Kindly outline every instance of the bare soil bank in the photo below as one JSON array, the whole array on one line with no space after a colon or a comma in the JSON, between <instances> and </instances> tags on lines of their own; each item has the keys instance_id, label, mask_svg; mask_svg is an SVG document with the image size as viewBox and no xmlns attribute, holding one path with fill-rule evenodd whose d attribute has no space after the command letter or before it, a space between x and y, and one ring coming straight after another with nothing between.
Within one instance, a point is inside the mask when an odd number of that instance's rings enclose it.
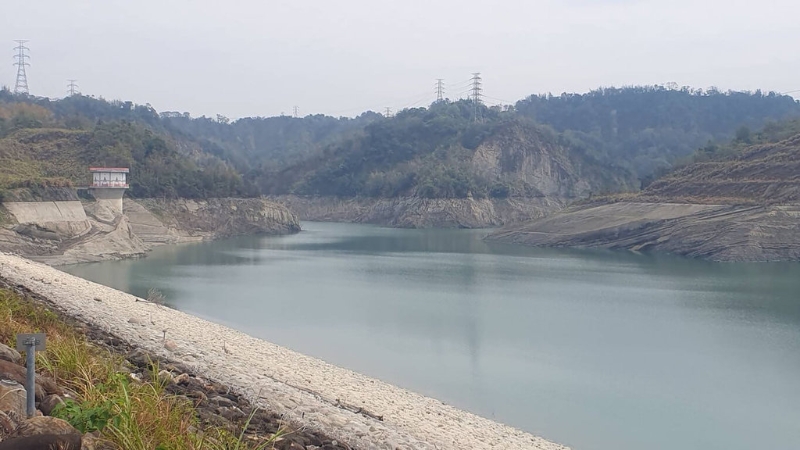
<instances>
[{"instance_id":1,"label":"bare soil bank","mask_svg":"<svg viewBox=\"0 0 800 450\"><path fill-rule=\"evenodd\" d=\"M606 204L573 207L549 217L521 225L509 227L490 235L487 239L502 242L535 246L618 249L665 252L683 256L730 262L795 261L800 260L800 205L765 206L706 205L683 203L659 203L619 202Z\"/></svg>"},{"instance_id":2,"label":"bare soil bank","mask_svg":"<svg viewBox=\"0 0 800 450\"><path fill-rule=\"evenodd\" d=\"M561 209L566 204L565 200L547 197L496 199L428 199L416 197L386 198L367 198L363 197L351 198L288 195L269 197L272 201L282 204L299 216L300 220L367 223L402 228L477 228L494 227L543 217Z\"/></svg>"}]
</instances>

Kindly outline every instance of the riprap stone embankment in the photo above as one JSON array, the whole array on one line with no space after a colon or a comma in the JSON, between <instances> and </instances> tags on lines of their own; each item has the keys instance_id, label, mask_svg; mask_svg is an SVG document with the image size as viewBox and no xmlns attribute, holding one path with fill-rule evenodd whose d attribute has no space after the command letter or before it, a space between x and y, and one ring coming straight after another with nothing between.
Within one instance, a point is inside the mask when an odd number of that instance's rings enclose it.
<instances>
[{"instance_id":1,"label":"riprap stone embankment","mask_svg":"<svg viewBox=\"0 0 800 450\"><path fill-rule=\"evenodd\" d=\"M20 285L49 300L64 313L90 325L109 332L150 353L179 362L210 379L228 385L265 409L282 414L295 425L317 429L358 449L423 449L427 450L472 449L528 449L565 450L562 446L513 428L457 409L438 401L292 351L211 322L145 301L119 291L68 275L51 267L16 256L0 253L0 277L12 285Z\"/></svg>"}]
</instances>

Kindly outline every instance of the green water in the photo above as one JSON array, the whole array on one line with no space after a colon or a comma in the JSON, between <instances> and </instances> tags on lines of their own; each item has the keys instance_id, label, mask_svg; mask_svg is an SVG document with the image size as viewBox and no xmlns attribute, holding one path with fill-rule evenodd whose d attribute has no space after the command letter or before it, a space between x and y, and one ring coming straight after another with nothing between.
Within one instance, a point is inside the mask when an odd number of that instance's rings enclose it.
<instances>
[{"instance_id":1,"label":"green water","mask_svg":"<svg viewBox=\"0 0 800 450\"><path fill-rule=\"evenodd\" d=\"M384 380L582 450L701 449L800 449L800 264L724 264L622 253L539 250L483 243L484 230L400 230L348 224L303 223L303 233L284 237L251 237L201 244L158 248L147 259L67 267L68 272L142 296L153 286L163 291L172 307L224 324L293 349Z\"/></svg>"}]
</instances>

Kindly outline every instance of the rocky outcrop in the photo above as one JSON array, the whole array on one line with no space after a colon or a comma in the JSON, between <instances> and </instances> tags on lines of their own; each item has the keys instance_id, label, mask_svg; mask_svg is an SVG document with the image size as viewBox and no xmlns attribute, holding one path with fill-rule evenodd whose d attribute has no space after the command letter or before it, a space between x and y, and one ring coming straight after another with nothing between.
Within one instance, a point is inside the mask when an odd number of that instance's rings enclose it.
<instances>
[{"instance_id":1,"label":"rocky outcrop","mask_svg":"<svg viewBox=\"0 0 800 450\"><path fill-rule=\"evenodd\" d=\"M185 199L157 199L125 200L124 205L125 213L130 219L133 232L149 244L163 244L205 239L214 239L239 235L262 234L284 234L298 232L300 228L298 218L284 206L261 198L241 199L226 199L191 200Z\"/></svg>"},{"instance_id":2,"label":"rocky outcrop","mask_svg":"<svg viewBox=\"0 0 800 450\"><path fill-rule=\"evenodd\" d=\"M154 245L169 244L219 238L243 234L281 234L299 231L299 223L296 217L283 206L261 199L160 200L148 199L137 201L125 199L124 215L100 202L71 200L14 201L2 204L4 222L0 224L0 251L12 252L53 265L58 265L119 259L142 256ZM22 190L15 198L29 199ZM68 197L62 190L50 194Z\"/></svg>"},{"instance_id":3,"label":"rocky outcrop","mask_svg":"<svg viewBox=\"0 0 800 450\"><path fill-rule=\"evenodd\" d=\"M530 123L511 122L499 128L496 132L477 147L471 159L473 170L487 179L500 181L509 186L519 195L530 197L545 197L551 199L559 199L566 202L600 193L624 191L629 189L635 184L632 175L626 171L617 168L605 166L573 148L564 145L550 132Z\"/></svg>"},{"instance_id":4,"label":"rocky outcrop","mask_svg":"<svg viewBox=\"0 0 800 450\"><path fill-rule=\"evenodd\" d=\"M386 154L376 154L373 140L345 147L276 172L265 189L277 196L270 197L285 204L304 220L362 222L389 226L421 228L432 227L489 227L538 218L558 210L570 202L600 194L632 189L634 179L628 171L602 164L579 148L574 148L551 129L527 121L511 120L490 126L478 136L466 137L435 149L409 143L421 138L413 126L403 132L414 134L396 138L410 142L395 149L392 143L385 143L386 136L373 137L386 145Z\"/></svg>"},{"instance_id":5,"label":"rocky outcrop","mask_svg":"<svg viewBox=\"0 0 800 450\"><path fill-rule=\"evenodd\" d=\"M388 199L324 197L317 196L305 197L288 195L271 197L274 201L284 205L296 213L302 220L365 223L404 228L477 228L490 227L542 217L564 207L563 200L543 197L522 199L427 199L415 197L393 198Z\"/></svg>"},{"instance_id":6,"label":"rocky outcrop","mask_svg":"<svg viewBox=\"0 0 800 450\"><path fill-rule=\"evenodd\" d=\"M0 250L11 251L51 264L67 264L126 258L140 256L149 249L138 237L134 235L126 217L92 202L84 203L77 201L42 201L40 202L5 202L4 206L13 219L12 223L0 229Z\"/></svg>"},{"instance_id":7,"label":"rocky outcrop","mask_svg":"<svg viewBox=\"0 0 800 450\"><path fill-rule=\"evenodd\" d=\"M637 195L608 199L603 203L576 206L546 218L507 228L489 236L490 240L538 246L604 248L666 252L718 261L800 261L800 134L780 142L751 146L726 159L690 164L657 180Z\"/></svg>"},{"instance_id":8,"label":"rocky outcrop","mask_svg":"<svg viewBox=\"0 0 800 450\"><path fill-rule=\"evenodd\" d=\"M537 246L620 249L639 251L654 251L718 261L800 261L800 206L747 206L621 202L573 208L534 222L501 230L491 235L487 239L501 242Z\"/></svg>"}]
</instances>

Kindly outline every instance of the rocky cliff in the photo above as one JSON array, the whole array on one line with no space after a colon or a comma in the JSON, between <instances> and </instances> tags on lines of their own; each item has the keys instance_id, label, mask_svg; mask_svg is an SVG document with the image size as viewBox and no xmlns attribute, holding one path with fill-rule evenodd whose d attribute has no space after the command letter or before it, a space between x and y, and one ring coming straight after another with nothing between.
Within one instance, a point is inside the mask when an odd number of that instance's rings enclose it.
<instances>
[{"instance_id":1,"label":"rocky cliff","mask_svg":"<svg viewBox=\"0 0 800 450\"><path fill-rule=\"evenodd\" d=\"M552 199L571 200L587 197L594 194L623 191L631 189L635 183L631 174L622 170L605 166L583 154L580 150L567 145L558 138L530 123L511 122L502 126L491 136L478 145L471 159L471 164L475 172L486 179L498 180L511 187L513 192L519 197L546 197Z\"/></svg>"},{"instance_id":2,"label":"rocky cliff","mask_svg":"<svg viewBox=\"0 0 800 450\"><path fill-rule=\"evenodd\" d=\"M403 228L473 228L492 227L542 217L564 207L564 201L557 198L513 199L427 199L416 197L393 198L389 199L329 197L315 196L305 197L288 195L271 197L271 200L284 205L299 216L301 220L368 223Z\"/></svg>"},{"instance_id":3,"label":"rocky cliff","mask_svg":"<svg viewBox=\"0 0 800 450\"><path fill-rule=\"evenodd\" d=\"M296 217L283 206L261 199L160 200L148 199L137 201L126 199L124 203L125 214L121 215L97 202L85 200L51 201L38 196L28 197L21 194L11 199L36 199L40 201L5 201L0 208L0 251L11 252L54 265L97 261L142 256L154 245L177 243L219 238L242 234L285 234L299 231L299 223ZM77 198L61 191L55 198Z\"/></svg>"},{"instance_id":4,"label":"rocky cliff","mask_svg":"<svg viewBox=\"0 0 800 450\"><path fill-rule=\"evenodd\" d=\"M428 154L417 155L412 161L378 170L360 161L375 157L369 152L361 160L348 153L340 166L348 168L348 175L337 178L325 175L331 163L310 173L310 179L323 179L333 187L346 178L348 183L361 177L368 178L362 192L373 193L368 186L391 185L401 178L404 188L381 189L381 195L336 195L322 191L307 195L278 195L269 197L286 205L304 220L362 222L398 227L421 228L433 227L466 228L493 227L539 218L559 210L572 201L601 193L630 189L633 184L630 173L601 165L577 149L569 147L550 131L526 122L511 121L497 126L471 150L456 144L446 150L438 149L441 154L432 160ZM291 179L303 177L304 166L287 171L285 184L291 184ZM336 168L332 173L339 174L342 169Z\"/></svg>"},{"instance_id":5,"label":"rocky cliff","mask_svg":"<svg viewBox=\"0 0 800 450\"><path fill-rule=\"evenodd\" d=\"M800 135L784 141L750 147L729 159L691 164L658 180L638 195L614 199L604 202L572 207L553 216L506 228L492 235L487 239L524 245L624 249L639 251L658 251L719 261L800 261Z\"/></svg>"},{"instance_id":6,"label":"rocky cliff","mask_svg":"<svg viewBox=\"0 0 800 450\"><path fill-rule=\"evenodd\" d=\"M149 244L164 244L206 239L215 239L239 235L262 234L288 234L300 231L298 217L284 206L261 198L243 199L224 198L224 199L193 200L185 199L156 199L124 200L125 213L130 219L133 231Z\"/></svg>"}]
</instances>

